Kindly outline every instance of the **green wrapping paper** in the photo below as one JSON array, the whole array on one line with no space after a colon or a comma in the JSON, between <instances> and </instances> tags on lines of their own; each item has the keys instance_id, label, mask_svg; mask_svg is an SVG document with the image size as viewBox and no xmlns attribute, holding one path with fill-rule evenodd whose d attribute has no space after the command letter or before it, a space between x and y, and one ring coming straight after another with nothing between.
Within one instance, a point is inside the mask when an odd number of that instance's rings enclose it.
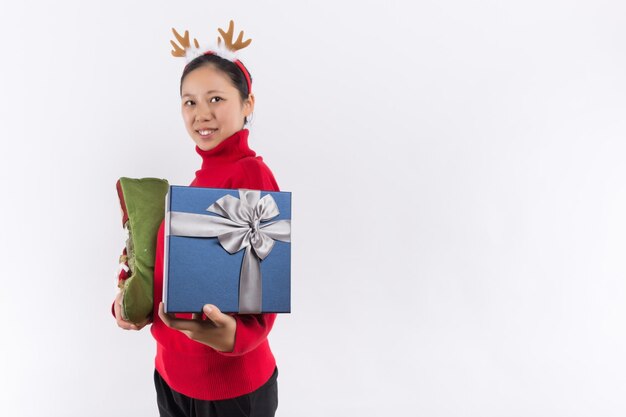
<instances>
[{"instance_id":1,"label":"green wrapping paper","mask_svg":"<svg viewBox=\"0 0 626 417\"><path fill-rule=\"evenodd\" d=\"M164 217L165 199L169 185L166 180L151 178L134 179L123 177L117 181L117 190L123 214L123 224L128 233L128 238L126 244L127 260L129 268L128 277L124 280L120 280L118 285L124 294L121 311L123 319L135 323L140 323L151 315L153 308L153 276L155 259L156 239L159 227Z\"/></svg>"}]
</instances>

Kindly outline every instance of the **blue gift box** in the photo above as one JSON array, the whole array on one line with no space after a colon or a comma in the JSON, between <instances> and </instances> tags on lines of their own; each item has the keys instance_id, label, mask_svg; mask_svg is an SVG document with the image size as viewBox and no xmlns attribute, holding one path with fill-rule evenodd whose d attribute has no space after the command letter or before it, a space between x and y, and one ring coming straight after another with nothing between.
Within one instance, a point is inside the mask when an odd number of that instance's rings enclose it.
<instances>
[{"instance_id":1,"label":"blue gift box","mask_svg":"<svg viewBox=\"0 0 626 417\"><path fill-rule=\"evenodd\" d=\"M208 303L216 305L222 312L255 313L268 312L285 313L290 312L290 275L291 253L290 237L291 193L175 186L170 186L166 201L165 230L165 253L163 299L166 313L201 312L203 305Z\"/></svg>"}]
</instances>

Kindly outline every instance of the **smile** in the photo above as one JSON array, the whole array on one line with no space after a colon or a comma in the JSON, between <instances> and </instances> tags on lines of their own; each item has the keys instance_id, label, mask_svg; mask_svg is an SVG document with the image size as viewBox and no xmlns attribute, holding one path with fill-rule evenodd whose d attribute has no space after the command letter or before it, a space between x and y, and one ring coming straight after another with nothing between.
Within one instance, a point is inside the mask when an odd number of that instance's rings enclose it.
<instances>
[{"instance_id":1,"label":"smile","mask_svg":"<svg viewBox=\"0 0 626 417\"><path fill-rule=\"evenodd\" d=\"M212 134L217 130L215 129L205 129L201 130L196 131L202 136L208 136Z\"/></svg>"}]
</instances>

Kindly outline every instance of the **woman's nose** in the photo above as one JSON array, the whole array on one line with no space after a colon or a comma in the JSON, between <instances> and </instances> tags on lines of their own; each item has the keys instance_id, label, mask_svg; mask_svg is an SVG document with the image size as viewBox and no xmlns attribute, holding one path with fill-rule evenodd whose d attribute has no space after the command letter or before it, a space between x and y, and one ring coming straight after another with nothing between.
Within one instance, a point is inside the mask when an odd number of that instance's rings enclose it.
<instances>
[{"instance_id":1,"label":"woman's nose","mask_svg":"<svg viewBox=\"0 0 626 417\"><path fill-rule=\"evenodd\" d=\"M212 118L212 113L209 106L205 104L198 104L196 107L196 119L202 121L211 120Z\"/></svg>"}]
</instances>

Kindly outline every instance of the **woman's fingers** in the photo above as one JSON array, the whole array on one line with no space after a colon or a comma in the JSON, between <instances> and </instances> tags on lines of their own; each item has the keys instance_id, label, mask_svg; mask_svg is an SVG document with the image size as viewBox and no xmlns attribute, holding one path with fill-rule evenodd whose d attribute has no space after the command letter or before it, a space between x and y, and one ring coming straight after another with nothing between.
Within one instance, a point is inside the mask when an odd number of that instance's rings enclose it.
<instances>
[{"instance_id":1,"label":"woman's fingers","mask_svg":"<svg viewBox=\"0 0 626 417\"><path fill-rule=\"evenodd\" d=\"M114 302L114 311L116 319L117 325L122 328L126 330L140 330L137 326L132 323L125 321L122 317L121 309L121 305L123 300L123 293L121 290L117 295Z\"/></svg>"},{"instance_id":2,"label":"woman's fingers","mask_svg":"<svg viewBox=\"0 0 626 417\"><path fill-rule=\"evenodd\" d=\"M189 336L188 331L192 333L198 331L200 327L200 323L196 320L178 319L174 317L170 314L164 313L164 304L161 302L159 306L159 316L161 319L168 327L185 332Z\"/></svg>"},{"instance_id":3,"label":"woman's fingers","mask_svg":"<svg viewBox=\"0 0 626 417\"><path fill-rule=\"evenodd\" d=\"M233 350L236 328L236 319L229 315L222 313L216 306L208 304L203 307L203 312L207 316L207 320L202 320L200 313L196 313L191 316L195 319L178 319L172 314L165 313L164 308L164 304L161 302L158 309L158 314L164 324L170 328L180 331L193 340L211 347L220 351L229 352Z\"/></svg>"},{"instance_id":4,"label":"woman's fingers","mask_svg":"<svg viewBox=\"0 0 626 417\"><path fill-rule=\"evenodd\" d=\"M134 330L139 330L146 326L149 322L150 324L150 320L151 319L147 318L145 320L139 323L135 324L132 325L135 326Z\"/></svg>"},{"instance_id":5,"label":"woman's fingers","mask_svg":"<svg viewBox=\"0 0 626 417\"><path fill-rule=\"evenodd\" d=\"M221 312L217 306L211 304L207 304L203 306L203 311L206 316L216 327L223 327L227 325L229 320L232 320L232 317Z\"/></svg>"}]
</instances>

